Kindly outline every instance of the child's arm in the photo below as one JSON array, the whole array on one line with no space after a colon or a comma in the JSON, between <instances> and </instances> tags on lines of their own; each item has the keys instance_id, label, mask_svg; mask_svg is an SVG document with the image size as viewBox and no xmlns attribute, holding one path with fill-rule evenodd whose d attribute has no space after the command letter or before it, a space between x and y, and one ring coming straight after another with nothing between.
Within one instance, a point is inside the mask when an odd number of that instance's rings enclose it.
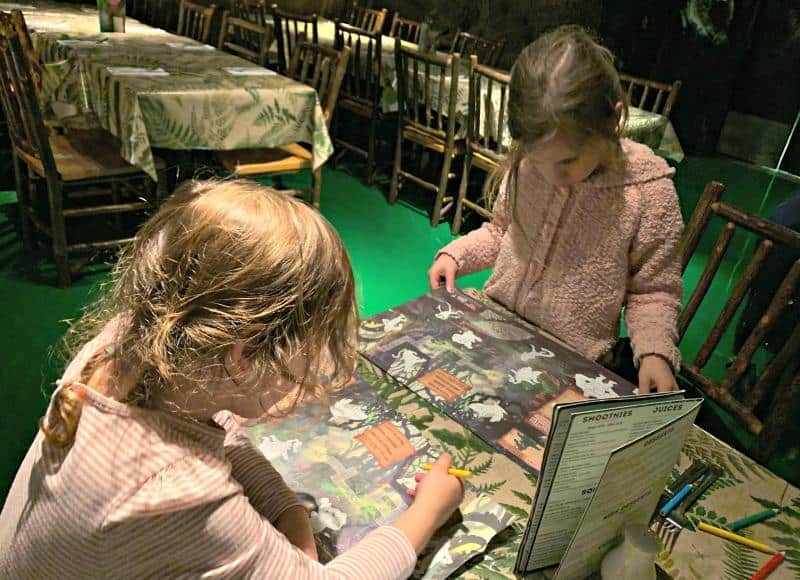
<instances>
[{"instance_id":1,"label":"child's arm","mask_svg":"<svg viewBox=\"0 0 800 580\"><path fill-rule=\"evenodd\" d=\"M274 525L286 510L296 506L302 506L295 493L287 486L282 477L255 446L229 413L223 412L217 414L214 418L227 432L224 445L226 457L232 465L231 476L242 486L245 495L256 510Z\"/></svg>"},{"instance_id":2,"label":"child's arm","mask_svg":"<svg viewBox=\"0 0 800 580\"><path fill-rule=\"evenodd\" d=\"M457 272L451 273L459 276L482 270L493 266L499 252L501 243L509 224L508 217L506 213L506 179L500 185L500 191L493 208L493 219L489 222L484 223L481 228L477 229L447 245L438 252L434 261L434 265L429 272L430 283L432 288L437 288L440 277L445 277L446 273L440 260L444 256L448 257L454 261L457 267ZM448 279L448 283L453 282Z\"/></svg>"},{"instance_id":3,"label":"child's arm","mask_svg":"<svg viewBox=\"0 0 800 580\"><path fill-rule=\"evenodd\" d=\"M677 195L672 180L660 179L640 186L642 209L639 225L630 250L630 273L628 279L625 316L634 353L634 361L638 368L644 357L651 355L669 363L673 373L680 367L680 353L676 345L677 336L676 323L682 292L682 280L676 251L683 227ZM658 369L655 374L661 378L657 381L659 390L665 390L668 386L660 384L668 379ZM652 376L651 368L661 366L656 360L650 360L647 365L648 377ZM639 386L647 392L649 385Z\"/></svg>"}]
</instances>

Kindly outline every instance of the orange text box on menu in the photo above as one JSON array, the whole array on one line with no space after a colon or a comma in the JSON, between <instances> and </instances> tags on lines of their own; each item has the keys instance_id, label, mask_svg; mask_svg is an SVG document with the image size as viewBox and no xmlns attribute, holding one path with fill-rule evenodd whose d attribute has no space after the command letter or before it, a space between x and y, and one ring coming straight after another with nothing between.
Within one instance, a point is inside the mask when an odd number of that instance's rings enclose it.
<instances>
[{"instance_id":1,"label":"orange text box on menu","mask_svg":"<svg viewBox=\"0 0 800 580\"><path fill-rule=\"evenodd\" d=\"M357 435L355 439L364 445L374 457L380 466L384 468L414 455L416 450L402 432L390 421L386 421Z\"/></svg>"},{"instance_id":2,"label":"orange text box on menu","mask_svg":"<svg viewBox=\"0 0 800 580\"><path fill-rule=\"evenodd\" d=\"M453 375L442 369L436 369L416 380L449 403L453 402L471 390L470 386L465 383Z\"/></svg>"}]
</instances>

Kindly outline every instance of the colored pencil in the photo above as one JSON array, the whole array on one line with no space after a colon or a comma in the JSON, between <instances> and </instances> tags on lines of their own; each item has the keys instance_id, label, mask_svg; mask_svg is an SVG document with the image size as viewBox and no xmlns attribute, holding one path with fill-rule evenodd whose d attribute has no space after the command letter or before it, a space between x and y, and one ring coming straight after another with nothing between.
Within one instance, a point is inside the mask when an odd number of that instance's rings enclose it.
<instances>
[{"instance_id":1,"label":"colored pencil","mask_svg":"<svg viewBox=\"0 0 800 580\"><path fill-rule=\"evenodd\" d=\"M687 484L676 493L663 507L659 512L661 516L666 517L688 494L693 488L693 484L689 483L691 484Z\"/></svg>"},{"instance_id":2,"label":"colored pencil","mask_svg":"<svg viewBox=\"0 0 800 580\"><path fill-rule=\"evenodd\" d=\"M734 521L730 526L732 531L737 531L741 529L770 518L781 512L781 510L777 508L772 508Z\"/></svg>"},{"instance_id":3,"label":"colored pencil","mask_svg":"<svg viewBox=\"0 0 800 580\"><path fill-rule=\"evenodd\" d=\"M752 548L765 553L773 554L777 551L767 545L720 528L708 524L704 522L698 522L697 528L711 534Z\"/></svg>"},{"instance_id":4,"label":"colored pencil","mask_svg":"<svg viewBox=\"0 0 800 580\"><path fill-rule=\"evenodd\" d=\"M749 580L763 580L783 562L784 558L784 553L778 551L774 556L761 567Z\"/></svg>"},{"instance_id":5,"label":"colored pencil","mask_svg":"<svg viewBox=\"0 0 800 580\"><path fill-rule=\"evenodd\" d=\"M464 478L472 476L472 471L453 468L448 468L448 474L454 476ZM425 464L422 466L422 470L429 471L433 468L433 464Z\"/></svg>"}]
</instances>

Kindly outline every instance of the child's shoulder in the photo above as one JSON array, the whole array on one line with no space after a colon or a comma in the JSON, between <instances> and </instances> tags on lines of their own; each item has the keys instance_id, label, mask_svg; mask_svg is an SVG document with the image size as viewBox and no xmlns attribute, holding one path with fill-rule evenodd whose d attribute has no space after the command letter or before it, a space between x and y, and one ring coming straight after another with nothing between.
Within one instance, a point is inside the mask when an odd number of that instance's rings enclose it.
<instances>
[{"instance_id":1,"label":"child's shoulder","mask_svg":"<svg viewBox=\"0 0 800 580\"><path fill-rule=\"evenodd\" d=\"M671 179L676 171L662 158L657 155L646 145L627 139L622 139L621 144L624 160L624 173L622 177L623 182L627 185L643 184L665 179Z\"/></svg>"}]
</instances>

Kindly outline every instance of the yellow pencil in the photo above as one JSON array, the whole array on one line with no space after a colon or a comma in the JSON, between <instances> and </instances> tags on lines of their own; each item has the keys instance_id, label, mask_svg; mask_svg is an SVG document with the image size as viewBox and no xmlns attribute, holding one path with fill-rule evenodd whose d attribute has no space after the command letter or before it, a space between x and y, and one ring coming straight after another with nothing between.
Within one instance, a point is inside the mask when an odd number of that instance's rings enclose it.
<instances>
[{"instance_id":1,"label":"yellow pencil","mask_svg":"<svg viewBox=\"0 0 800 580\"><path fill-rule=\"evenodd\" d=\"M722 538L739 543L765 553L774 554L776 550L767 545L742 536L723 529L721 529L703 522L699 522L698 527L699 529Z\"/></svg>"},{"instance_id":2,"label":"yellow pencil","mask_svg":"<svg viewBox=\"0 0 800 580\"><path fill-rule=\"evenodd\" d=\"M448 474L454 476L464 478L469 477L472 475L471 471L453 468L448 468ZM422 466L422 470L429 471L433 468L432 464L425 464Z\"/></svg>"}]
</instances>

